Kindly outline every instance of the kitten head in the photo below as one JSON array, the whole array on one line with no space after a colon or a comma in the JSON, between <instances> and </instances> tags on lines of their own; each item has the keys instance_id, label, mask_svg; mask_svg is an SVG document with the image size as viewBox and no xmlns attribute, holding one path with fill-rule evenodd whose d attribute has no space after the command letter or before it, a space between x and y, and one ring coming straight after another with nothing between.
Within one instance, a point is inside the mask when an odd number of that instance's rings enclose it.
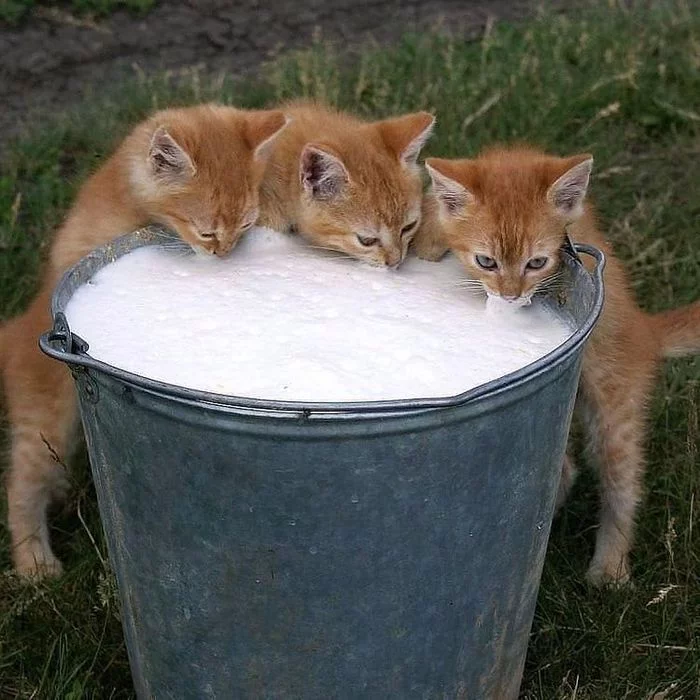
<instances>
[{"instance_id":1,"label":"kitten head","mask_svg":"<svg viewBox=\"0 0 700 700\"><path fill-rule=\"evenodd\" d=\"M432 191L440 205L440 217L447 245L461 261L471 277L481 283L485 292L519 305L529 304L534 293L545 290L555 280L560 264L560 249L565 239L567 224L579 218L584 211L584 202L593 160L589 153L560 159L525 147L488 151L473 160L427 159L426 165L432 180Z\"/></svg>"},{"instance_id":2,"label":"kitten head","mask_svg":"<svg viewBox=\"0 0 700 700\"><path fill-rule=\"evenodd\" d=\"M300 213L298 219L300 233L317 246L337 250L376 266L396 267L404 259L410 242L419 226L422 194L422 181L416 161L422 146L430 135L434 122L433 115L421 112L373 123L349 126L347 132L332 142L309 142L302 149L299 167L301 191Z\"/></svg>"},{"instance_id":3,"label":"kitten head","mask_svg":"<svg viewBox=\"0 0 700 700\"><path fill-rule=\"evenodd\" d=\"M167 110L156 114L143 126L130 146L131 184L151 220L163 224L173 230L194 249L217 255L225 255L235 246L244 231L254 224L258 215L258 188L263 175L266 157L272 142L288 121L281 111L244 111L222 106L204 105L191 108Z\"/></svg>"}]
</instances>

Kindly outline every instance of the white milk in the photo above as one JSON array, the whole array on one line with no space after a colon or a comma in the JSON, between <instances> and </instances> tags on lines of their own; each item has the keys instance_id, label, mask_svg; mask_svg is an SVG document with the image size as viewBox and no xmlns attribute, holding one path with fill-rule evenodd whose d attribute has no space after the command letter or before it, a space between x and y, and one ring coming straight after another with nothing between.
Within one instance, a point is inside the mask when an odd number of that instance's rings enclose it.
<instances>
[{"instance_id":1,"label":"white milk","mask_svg":"<svg viewBox=\"0 0 700 700\"><path fill-rule=\"evenodd\" d=\"M186 251L151 246L136 250L106 267L75 293L66 310L70 328L89 343L89 354L96 359L140 375L173 384L222 394L269 399L309 401L358 401L451 396L523 367L556 348L572 333L568 326L538 305L515 310L486 312L484 299L473 295L461 285L465 274L452 257L436 264L409 257L398 270L375 269L348 258L313 250L297 238L260 228L252 230L228 258L201 257Z\"/></svg>"}]
</instances>

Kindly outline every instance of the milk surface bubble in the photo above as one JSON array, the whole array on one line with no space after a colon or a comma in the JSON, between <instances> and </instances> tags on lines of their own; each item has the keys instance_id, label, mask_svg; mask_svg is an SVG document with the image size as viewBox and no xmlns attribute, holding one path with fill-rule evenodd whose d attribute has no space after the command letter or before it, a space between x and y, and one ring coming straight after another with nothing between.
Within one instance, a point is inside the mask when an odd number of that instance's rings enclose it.
<instances>
[{"instance_id":1,"label":"milk surface bubble","mask_svg":"<svg viewBox=\"0 0 700 700\"><path fill-rule=\"evenodd\" d=\"M74 294L65 311L72 330L89 343L90 356L138 375L189 388L242 397L294 401L362 401L452 396L518 369L549 353L570 336L573 330L538 303L506 313L487 312L485 301L463 287L464 272L456 260L449 257L437 264L409 257L398 270L375 269L346 257L315 250L296 237L257 227L224 260L158 246L140 247L102 269Z\"/></svg>"}]
</instances>

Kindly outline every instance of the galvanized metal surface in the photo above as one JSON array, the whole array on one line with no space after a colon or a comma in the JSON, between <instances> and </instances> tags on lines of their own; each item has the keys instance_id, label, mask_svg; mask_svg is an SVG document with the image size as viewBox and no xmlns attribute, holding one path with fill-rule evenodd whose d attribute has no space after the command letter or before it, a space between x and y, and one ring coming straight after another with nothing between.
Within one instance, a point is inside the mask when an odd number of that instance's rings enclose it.
<instances>
[{"instance_id":1,"label":"galvanized metal surface","mask_svg":"<svg viewBox=\"0 0 700 700\"><path fill-rule=\"evenodd\" d=\"M602 254L580 246L598 259L594 276L566 254L571 290L559 311L573 319L579 331L552 354L525 369L454 398L345 404L271 402L213 395L142 379L89 358L85 343L71 335L62 313L72 293L101 267L136 246L158 242L160 234L148 228L88 256L64 277L54 296L55 329L41 338L43 351L69 364L74 372L103 523L123 605L123 622L136 690L142 698L517 698L576 389L582 349L602 306Z\"/></svg>"}]
</instances>

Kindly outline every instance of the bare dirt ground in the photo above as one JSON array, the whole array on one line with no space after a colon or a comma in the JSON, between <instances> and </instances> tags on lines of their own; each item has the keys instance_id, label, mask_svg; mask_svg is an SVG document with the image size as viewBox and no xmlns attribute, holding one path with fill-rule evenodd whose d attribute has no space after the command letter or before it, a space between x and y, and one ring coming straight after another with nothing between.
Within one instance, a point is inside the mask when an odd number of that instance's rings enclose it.
<instances>
[{"instance_id":1,"label":"bare dirt ground","mask_svg":"<svg viewBox=\"0 0 700 700\"><path fill-rule=\"evenodd\" d=\"M441 22L452 32L477 35L490 19L518 19L532 11L532 0L307 0L303 2L246 0L162 0L151 12L139 18L122 10L99 22L73 16L57 8L40 8L19 28L0 27L0 150L21 134L25 125L50 111L60 110L87 94L94 94L117 81L136 74L150 75L163 70L180 71L227 72L233 75L248 73L281 52L308 44L316 32L343 48L356 47L368 41L391 43L408 30L426 28Z\"/></svg>"}]
</instances>

